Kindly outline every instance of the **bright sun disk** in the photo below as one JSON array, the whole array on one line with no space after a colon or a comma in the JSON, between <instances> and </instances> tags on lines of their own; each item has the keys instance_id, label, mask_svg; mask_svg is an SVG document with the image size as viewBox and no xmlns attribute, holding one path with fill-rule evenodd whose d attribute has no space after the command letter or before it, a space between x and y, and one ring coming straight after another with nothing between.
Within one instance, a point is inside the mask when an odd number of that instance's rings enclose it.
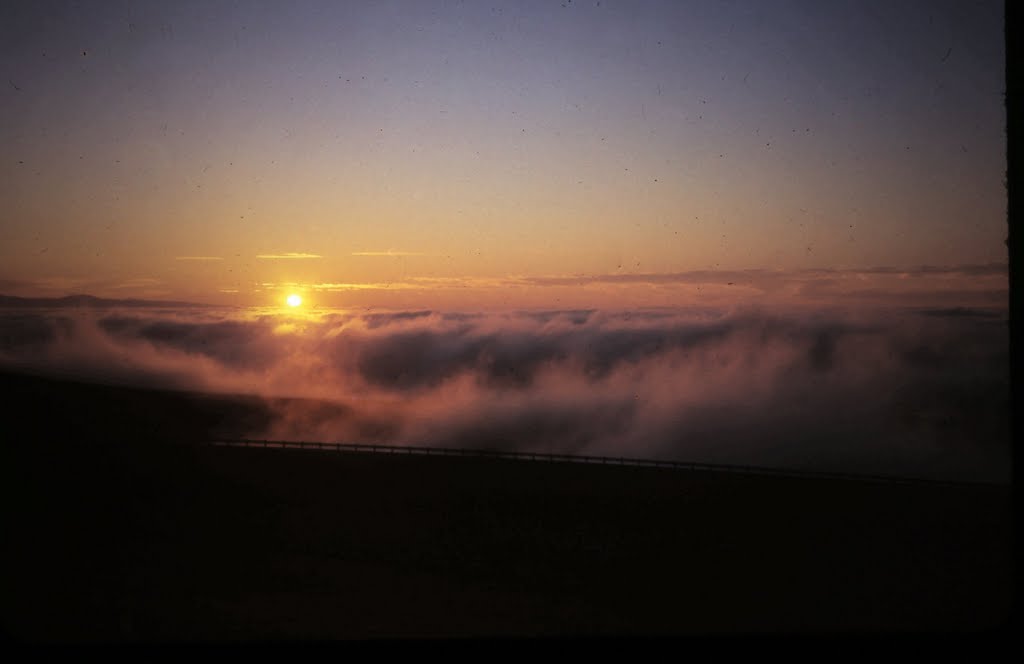
<instances>
[{"instance_id":1,"label":"bright sun disk","mask_svg":"<svg viewBox=\"0 0 1024 664\"><path fill-rule=\"evenodd\" d=\"M297 307L301 305L302 299L298 294L292 294L287 297L287 304L292 307Z\"/></svg>"}]
</instances>

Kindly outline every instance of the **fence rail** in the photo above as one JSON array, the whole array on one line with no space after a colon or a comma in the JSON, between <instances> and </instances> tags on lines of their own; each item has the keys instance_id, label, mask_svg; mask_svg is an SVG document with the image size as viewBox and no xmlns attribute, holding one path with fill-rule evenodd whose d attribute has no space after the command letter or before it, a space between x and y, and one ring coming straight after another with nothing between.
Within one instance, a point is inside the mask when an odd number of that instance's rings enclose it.
<instances>
[{"instance_id":1,"label":"fence rail","mask_svg":"<svg viewBox=\"0 0 1024 664\"><path fill-rule=\"evenodd\" d=\"M205 442L210 446L314 450L348 453L484 458L523 461L539 461L553 463L568 463L659 468L677 470L724 472L740 474L851 480L883 483L944 485L953 486L998 486L990 483L819 471L775 468L727 464L705 463L620 457L524 452L417 446L399 446L363 443L347 443L238 439L220 439Z\"/></svg>"}]
</instances>

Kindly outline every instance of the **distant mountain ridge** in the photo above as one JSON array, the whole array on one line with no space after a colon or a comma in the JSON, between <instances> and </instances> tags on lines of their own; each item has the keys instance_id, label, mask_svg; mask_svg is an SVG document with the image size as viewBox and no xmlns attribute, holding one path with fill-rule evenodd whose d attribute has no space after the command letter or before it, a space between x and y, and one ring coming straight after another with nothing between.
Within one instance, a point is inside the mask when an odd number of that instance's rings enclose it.
<instances>
[{"instance_id":1,"label":"distant mountain ridge","mask_svg":"<svg viewBox=\"0 0 1024 664\"><path fill-rule=\"evenodd\" d=\"M27 298L0 294L0 308L52 308L67 307L90 308L123 307L210 307L215 305L188 302L133 299L106 299L84 294L77 294L53 298Z\"/></svg>"}]
</instances>

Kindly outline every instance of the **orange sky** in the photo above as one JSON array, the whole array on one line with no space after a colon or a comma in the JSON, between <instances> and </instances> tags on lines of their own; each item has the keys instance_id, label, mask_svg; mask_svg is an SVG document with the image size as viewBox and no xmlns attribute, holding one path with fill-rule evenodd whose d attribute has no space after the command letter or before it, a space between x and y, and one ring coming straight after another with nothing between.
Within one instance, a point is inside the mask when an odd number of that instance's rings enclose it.
<instances>
[{"instance_id":1,"label":"orange sky","mask_svg":"<svg viewBox=\"0 0 1024 664\"><path fill-rule=\"evenodd\" d=\"M642 3L636 9L611 2L562 13L538 2L469 9L449 4L307 5L293 12L271 7L181 9L144 3L128 12L109 6L47 15L23 8L6 16L0 118L0 202L0 292L21 295L87 294L252 305L280 302L292 289L321 306L648 306L795 298L814 303L842 295L856 300L998 302L1006 284L1005 154L1001 5L935 9L926 25L914 11L884 8L864 13L787 6L765 14L756 2L715 9L682 3Z\"/></svg>"}]
</instances>

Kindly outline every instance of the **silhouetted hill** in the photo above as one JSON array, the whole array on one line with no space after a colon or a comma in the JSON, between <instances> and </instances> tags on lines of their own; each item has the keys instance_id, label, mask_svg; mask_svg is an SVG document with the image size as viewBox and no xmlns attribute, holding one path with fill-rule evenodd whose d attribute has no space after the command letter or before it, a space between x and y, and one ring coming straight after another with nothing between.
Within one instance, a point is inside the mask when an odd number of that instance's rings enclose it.
<instances>
[{"instance_id":1,"label":"silhouetted hill","mask_svg":"<svg viewBox=\"0 0 1024 664\"><path fill-rule=\"evenodd\" d=\"M84 294L75 294L56 298L28 298L5 295L0 295L0 308L100 308L123 307L206 307L212 305L184 302L135 299L106 299Z\"/></svg>"},{"instance_id":2,"label":"silhouetted hill","mask_svg":"<svg viewBox=\"0 0 1024 664\"><path fill-rule=\"evenodd\" d=\"M0 397L10 406L0 426L4 493L3 628L14 639L44 642L317 639L407 636L670 634L990 629L1006 620L1011 595L1009 486L895 484L463 458L409 457L292 450L218 448L186 444L221 431L257 424L264 415L258 400L127 389L0 373Z\"/></svg>"}]
</instances>

